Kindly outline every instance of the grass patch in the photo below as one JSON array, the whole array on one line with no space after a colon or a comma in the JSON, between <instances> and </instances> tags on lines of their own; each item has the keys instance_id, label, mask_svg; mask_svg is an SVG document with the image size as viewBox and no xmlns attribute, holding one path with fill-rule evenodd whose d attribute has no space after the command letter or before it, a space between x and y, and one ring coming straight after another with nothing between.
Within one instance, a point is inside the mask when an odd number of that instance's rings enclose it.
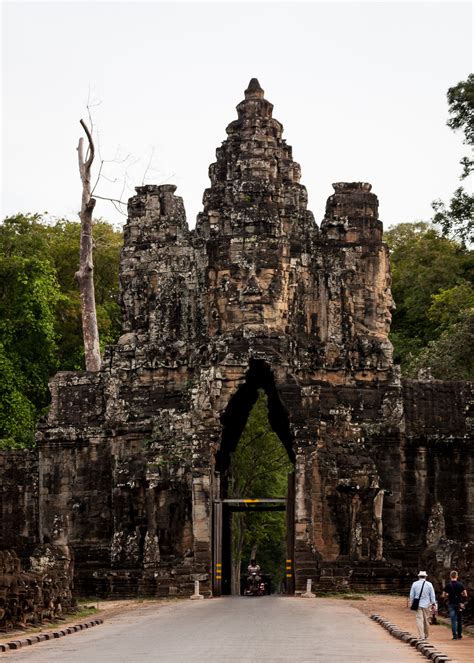
<instances>
[{"instance_id":1,"label":"grass patch","mask_svg":"<svg viewBox=\"0 0 474 663\"><path fill-rule=\"evenodd\" d=\"M9 637L13 637L9 634L22 634L22 636L26 636L29 634L33 634L63 626L68 623L77 621L81 621L86 618L97 613L98 611L96 607L90 605L86 606L84 605L75 611L63 612L60 618L51 620L47 620L40 624L27 623L25 628L14 627L6 630L2 633L0 633L0 640L4 640Z\"/></svg>"},{"instance_id":2,"label":"grass patch","mask_svg":"<svg viewBox=\"0 0 474 663\"><path fill-rule=\"evenodd\" d=\"M63 616L67 619L79 620L92 615L97 614L98 610L95 606L87 605L79 606L79 609L77 611L66 614Z\"/></svg>"},{"instance_id":3,"label":"grass patch","mask_svg":"<svg viewBox=\"0 0 474 663\"><path fill-rule=\"evenodd\" d=\"M325 592L323 593L318 593L317 596L321 598L332 598L345 600L364 601L366 600L366 597L362 594L346 592Z\"/></svg>"}]
</instances>

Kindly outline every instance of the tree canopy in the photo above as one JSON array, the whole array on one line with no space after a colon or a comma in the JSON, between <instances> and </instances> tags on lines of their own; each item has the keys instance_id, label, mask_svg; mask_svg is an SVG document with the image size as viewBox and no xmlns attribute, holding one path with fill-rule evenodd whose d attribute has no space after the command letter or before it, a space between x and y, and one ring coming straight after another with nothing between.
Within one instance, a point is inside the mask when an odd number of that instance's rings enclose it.
<instances>
[{"instance_id":1,"label":"tree canopy","mask_svg":"<svg viewBox=\"0 0 474 663\"><path fill-rule=\"evenodd\" d=\"M462 130L464 134L464 142L470 149L470 154L460 161L463 168L461 179L465 179L472 174L474 167L474 161L472 157L472 149L474 145L474 74L470 74L467 79L450 88L447 93L448 105L450 117L447 122L448 126L454 131ZM466 191L462 186L456 189L448 205L439 199L432 203L435 214L432 221L440 225L445 236L455 237L463 243L472 243L474 239L474 199L472 192Z\"/></svg>"},{"instance_id":2,"label":"tree canopy","mask_svg":"<svg viewBox=\"0 0 474 663\"><path fill-rule=\"evenodd\" d=\"M404 374L415 376L420 369L431 369L434 378L473 378L472 363L466 362L461 348L473 351L472 337L469 333L469 320L474 304L474 254L459 242L443 236L435 227L423 222L399 224L385 232L385 239L391 251L392 291L396 305L391 328L391 339L394 345L396 363L401 363ZM450 337L453 342L449 355L440 363L440 353L446 351ZM464 345L458 345L464 332ZM445 372L448 360L451 368Z\"/></svg>"},{"instance_id":3,"label":"tree canopy","mask_svg":"<svg viewBox=\"0 0 474 663\"><path fill-rule=\"evenodd\" d=\"M37 415L41 413L48 402L47 383L49 375L57 369L57 337L55 329L55 309L61 298L58 282L49 262L35 257L9 256L0 255L0 441L6 446L20 446L28 444L31 439Z\"/></svg>"},{"instance_id":4,"label":"tree canopy","mask_svg":"<svg viewBox=\"0 0 474 663\"><path fill-rule=\"evenodd\" d=\"M5 219L0 227L0 444L4 446L32 445L34 428L49 402L48 379L58 370L82 370L84 353L78 290L74 278L78 263L80 224L70 221L60 220L52 224L46 223L40 215L18 215ZM100 220L94 226L96 291L98 314L103 346L116 340L120 333L120 309L117 301L119 256L122 243L122 233L114 230L110 224Z\"/></svg>"}]
</instances>

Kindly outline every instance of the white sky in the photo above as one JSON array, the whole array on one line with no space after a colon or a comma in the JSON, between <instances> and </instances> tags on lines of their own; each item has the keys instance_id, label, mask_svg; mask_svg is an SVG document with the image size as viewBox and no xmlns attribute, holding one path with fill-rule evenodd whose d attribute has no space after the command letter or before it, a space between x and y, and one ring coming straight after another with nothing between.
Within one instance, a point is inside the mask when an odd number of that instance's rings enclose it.
<instances>
[{"instance_id":1,"label":"white sky","mask_svg":"<svg viewBox=\"0 0 474 663\"><path fill-rule=\"evenodd\" d=\"M318 2L254 3L58 2L3 2L2 12L2 216L22 212L47 212L54 216L76 219L81 197L76 148L81 131L78 120L86 114L87 99L102 103L92 109L103 159L131 157L127 163L105 164L103 172L117 183L102 181L96 193L119 198L125 173L131 187L122 194L127 199L144 179L146 183L175 183L184 199L189 225L193 227L208 180L207 171L222 140L250 78L257 76L285 129L284 134L302 168L302 180L309 192L309 205L319 224L334 181L370 181L380 201L380 213L386 227L397 222L431 218L431 200L448 197L459 184L460 159L466 151L461 138L447 127L446 91L472 71L472 4L451 2ZM121 224L124 220L106 201L97 201L96 215Z\"/></svg>"}]
</instances>

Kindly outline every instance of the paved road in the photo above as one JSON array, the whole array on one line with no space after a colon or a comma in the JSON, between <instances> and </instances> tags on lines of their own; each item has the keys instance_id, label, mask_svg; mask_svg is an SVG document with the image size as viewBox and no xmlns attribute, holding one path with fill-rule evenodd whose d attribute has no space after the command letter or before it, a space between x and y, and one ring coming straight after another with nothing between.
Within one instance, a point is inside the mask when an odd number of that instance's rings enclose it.
<instances>
[{"instance_id":1,"label":"paved road","mask_svg":"<svg viewBox=\"0 0 474 663\"><path fill-rule=\"evenodd\" d=\"M281 663L285 662L304 663L405 663L427 660L408 646L394 639L360 612L340 601L283 597L241 598L236 597L199 601L182 601L161 605L145 605L137 610L111 618L102 625L50 642L39 643L19 651L5 654L4 659L35 663L143 663Z\"/></svg>"}]
</instances>

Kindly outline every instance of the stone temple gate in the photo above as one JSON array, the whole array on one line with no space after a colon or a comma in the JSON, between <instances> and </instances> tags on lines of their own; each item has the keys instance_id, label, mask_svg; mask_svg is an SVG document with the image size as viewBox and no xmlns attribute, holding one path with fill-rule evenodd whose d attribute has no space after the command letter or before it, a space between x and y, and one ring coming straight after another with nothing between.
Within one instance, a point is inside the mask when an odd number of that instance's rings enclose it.
<instances>
[{"instance_id":1,"label":"stone temple gate","mask_svg":"<svg viewBox=\"0 0 474 663\"><path fill-rule=\"evenodd\" d=\"M99 373L59 373L51 382L52 404L48 420L39 427L34 508L15 507L9 512L23 527L6 542L17 550L34 540L55 542L74 557L76 586L88 593L164 595L193 593L193 580L200 579L203 593L216 592L216 539L213 535L213 512L225 496L229 456L237 443L260 387L268 394L270 421L294 462L294 493L291 509L292 562L296 592L304 591L308 577L320 588L394 588L403 586L421 556L444 540L469 542L474 536L474 478L471 385L461 382L401 380L388 337L392 308L389 259L378 214L378 200L368 183L335 183L319 228L307 206L307 193L300 181L300 170L256 78L252 79L209 172L211 182L194 230L188 229L183 204L172 185L138 187L130 200L120 270L123 334L116 345L107 347Z\"/></svg>"}]
</instances>

